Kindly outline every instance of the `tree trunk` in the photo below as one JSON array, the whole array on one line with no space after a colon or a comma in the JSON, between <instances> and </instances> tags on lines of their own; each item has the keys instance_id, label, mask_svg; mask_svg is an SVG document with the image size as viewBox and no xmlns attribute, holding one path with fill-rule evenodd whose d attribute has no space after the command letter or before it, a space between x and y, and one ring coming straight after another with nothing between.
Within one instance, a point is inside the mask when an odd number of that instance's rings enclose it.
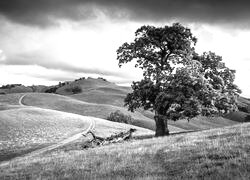
<instances>
[{"instance_id":1,"label":"tree trunk","mask_svg":"<svg viewBox=\"0 0 250 180\"><path fill-rule=\"evenodd\" d=\"M168 127L167 120L164 115L162 115L157 112L155 112L155 117L154 117L156 124L156 132L155 134L156 138L158 136L162 136L169 135L169 131Z\"/></svg>"},{"instance_id":2,"label":"tree trunk","mask_svg":"<svg viewBox=\"0 0 250 180\"><path fill-rule=\"evenodd\" d=\"M169 134L168 128L166 132L166 128L163 116L161 115L157 112L155 112L155 116L154 117L156 125L156 131L155 135L156 137L160 136L164 136Z\"/></svg>"},{"instance_id":3,"label":"tree trunk","mask_svg":"<svg viewBox=\"0 0 250 180\"><path fill-rule=\"evenodd\" d=\"M166 119L164 119L165 127L165 135L169 135L168 122L168 120Z\"/></svg>"}]
</instances>

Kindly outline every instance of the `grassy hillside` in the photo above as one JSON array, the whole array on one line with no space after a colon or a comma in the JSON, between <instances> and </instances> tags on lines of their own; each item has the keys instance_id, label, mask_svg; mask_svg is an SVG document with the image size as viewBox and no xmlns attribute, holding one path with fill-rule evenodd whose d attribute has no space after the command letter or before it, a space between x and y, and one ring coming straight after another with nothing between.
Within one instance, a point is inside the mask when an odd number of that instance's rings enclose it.
<instances>
[{"instance_id":1,"label":"grassy hillside","mask_svg":"<svg viewBox=\"0 0 250 180\"><path fill-rule=\"evenodd\" d=\"M53 94L33 93L26 95L23 100L24 104L49 109L59 110L60 111L73 113L82 115L87 116L91 116L99 118L106 119L111 112L116 112L114 111L119 110L125 114L131 115L133 119L133 125L134 125L145 128L154 130L155 128L155 124L153 120L142 115L141 113L137 112L134 113L128 112L126 108L103 104L88 103L81 101L69 97ZM173 126L170 126L169 128L171 132L182 131L184 130Z\"/></svg>"},{"instance_id":2,"label":"grassy hillside","mask_svg":"<svg viewBox=\"0 0 250 180\"><path fill-rule=\"evenodd\" d=\"M105 88L110 89L114 89L112 90L119 93L122 92L127 92L128 90L126 88L115 85L117 84L112 83L100 78L96 79L92 78L88 78L86 79L76 80L65 85L57 89L56 93L58 94L65 95L69 95L74 94L72 91L73 88L75 87L79 87L82 91L82 92L86 91L93 90L100 88L104 90L105 92Z\"/></svg>"},{"instance_id":3,"label":"grassy hillside","mask_svg":"<svg viewBox=\"0 0 250 180\"><path fill-rule=\"evenodd\" d=\"M0 111L4 110L15 109L19 108L22 106L16 105L12 105L0 104Z\"/></svg>"},{"instance_id":4,"label":"grassy hillside","mask_svg":"<svg viewBox=\"0 0 250 180\"><path fill-rule=\"evenodd\" d=\"M13 93L15 94L0 95L0 104L11 105L19 105L19 100L23 94L24 93Z\"/></svg>"},{"instance_id":5,"label":"grassy hillside","mask_svg":"<svg viewBox=\"0 0 250 180\"><path fill-rule=\"evenodd\" d=\"M122 107L124 106L124 99L127 93L131 91L131 87L121 87L111 83L104 81L100 79L96 79L88 78L90 79L81 80L77 82L82 87L82 92L77 94L70 95L70 97L78 100L87 102L92 103L105 104ZM239 122L250 122L250 102L247 98L239 97L238 101L239 107L241 107L239 112L233 112L229 114L224 117L200 117L194 118L188 122L187 120L182 120L174 122L175 121L169 121L169 124L173 126L188 130L200 130L226 126L236 124ZM154 115L152 112L139 110L137 111L150 119L153 119ZM72 83L72 87L76 85L76 82ZM242 110L245 110L249 112L243 112Z\"/></svg>"},{"instance_id":6,"label":"grassy hillside","mask_svg":"<svg viewBox=\"0 0 250 180\"><path fill-rule=\"evenodd\" d=\"M6 160L46 146L56 143L77 133L81 132L89 127L90 121L94 121L95 127L94 131L97 135L104 136L108 136L112 134L127 130L130 128L136 128L137 132L133 135L137 136L148 135L152 135L155 133L149 130L125 124L112 122L103 120L102 119L86 117L74 114L57 111L53 110L30 107L21 107L15 106L15 109L6 107L7 110L0 110L0 161Z\"/></svg>"},{"instance_id":7,"label":"grassy hillside","mask_svg":"<svg viewBox=\"0 0 250 180\"><path fill-rule=\"evenodd\" d=\"M224 117L226 118L234 121L241 122L250 122L250 113L242 112L243 111L238 111L236 112L232 112L229 114Z\"/></svg>"},{"instance_id":8,"label":"grassy hillside","mask_svg":"<svg viewBox=\"0 0 250 180\"><path fill-rule=\"evenodd\" d=\"M189 120L184 119L176 121L172 121L170 120L169 119L168 124L187 130L203 130L207 129L216 128L237 124L241 121L236 121L235 118L231 118L234 120L231 120L227 118L220 117L214 116L216 117L209 117L200 116L193 118L188 121ZM141 113L147 117L152 118L153 118L154 114L152 112L148 111L140 111ZM232 117L230 114L229 117ZM240 111L239 113L241 113ZM238 115L238 112L237 113Z\"/></svg>"},{"instance_id":9,"label":"grassy hillside","mask_svg":"<svg viewBox=\"0 0 250 180\"><path fill-rule=\"evenodd\" d=\"M90 122L87 118L77 115L50 110L46 110L38 108L16 108L15 109L11 108L4 110L0 111L0 161L37 149L57 142L85 129L89 126Z\"/></svg>"},{"instance_id":10,"label":"grassy hillside","mask_svg":"<svg viewBox=\"0 0 250 180\"><path fill-rule=\"evenodd\" d=\"M56 93L63 95L69 95L74 98L79 100L88 102L93 103L105 104L123 107L124 103L123 102L126 95L130 90L130 87L125 87L119 86L113 83L111 83L102 79L99 79L89 78L87 79L77 80L57 89ZM75 88L73 87L79 87L81 90L81 92L75 94L71 91Z\"/></svg>"},{"instance_id":11,"label":"grassy hillside","mask_svg":"<svg viewBox=\"0 0 250 180\"><path fill-rule=\"evenodd\" d=\"M31 158L27 158L11 162L9 165L1 167L0 176L2 179L6 177L17 179L21 178L38 179L233 179L250 179L250 122L221 129L216 129L193 133L183 134L167 137L133 141L121 144L116 144L83 151L76 150L64 152L57 151Z\"/></svg>"},{"instance_id":12,"label":"grassy hillside","mask_svg":"<svg viewBox=\"0 0 250 180\"><path fill-rule=\"evenodd\" d=\"M237 112L233 112L225 116L225 118L227 118L235 121L242 122L250 122L250 100L243 97L239 97L238 102L239 111Z\"/></svg>"},{"instance_id":13,"label":"grassy hillside","mask_svg":"<svg viewBox=\"0 0 250 180\"><path fill-rule=\"evenodd\" d=\"M102 87L94 89L85 91L84 91L81 93L69 96L75 99L92 103L105 104L122 107L124 106L124 98L125 98L127 93L126 93L123 91L118 90L115 88L107 88Z\"/></svg>"}]
</instances>

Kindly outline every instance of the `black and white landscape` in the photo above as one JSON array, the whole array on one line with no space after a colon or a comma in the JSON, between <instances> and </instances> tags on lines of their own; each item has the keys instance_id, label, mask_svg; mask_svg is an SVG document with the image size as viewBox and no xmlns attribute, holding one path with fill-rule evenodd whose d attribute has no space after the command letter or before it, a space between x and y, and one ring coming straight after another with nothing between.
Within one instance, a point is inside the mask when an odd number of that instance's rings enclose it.
<instances>
[{"instance_id":1,"label":"black and white landscape","mask_svg":"<svg viewBox=\"0 0 250 180\"><path fill-rule=\"evenodd\" d=\"M242 0L235 1L163 0L91 0L0 0L0 179L250 179L250 80L250 59L248 42L250 41L250 3Z\"/></svg>"}]
</instances>

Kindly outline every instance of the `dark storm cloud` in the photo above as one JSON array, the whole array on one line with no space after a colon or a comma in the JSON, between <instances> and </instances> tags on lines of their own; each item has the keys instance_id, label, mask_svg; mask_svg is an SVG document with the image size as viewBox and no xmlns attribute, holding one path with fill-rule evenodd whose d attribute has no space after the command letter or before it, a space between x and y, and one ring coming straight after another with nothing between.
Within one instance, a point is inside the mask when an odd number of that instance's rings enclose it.
<instances>
[{"instance_id":1,"label":"dark storm cloud","mask_svg":"<svg viewBox=\"0 0 250 180\"><path fill-rule=\"evenodd\" d=\"M146 20L158 21L167 20L184 20L190 22L224 23L233 24L240 24L248 26L250 21L249 19L250 15L250 1L244 0L0 0L0 14L11 20L24 24L27 24L43 26L47 26L55 23L54 19L69 19L77 21L95 17L95 8L98 8L108 15L113 18L122 18L125 14L125 16L137 21Z\"/></svg>"},{"instance_id":2,"label":"dark storm cloud","mask_svg":"<svg viewBox=\"0 0 250 180\"><path fill-rule=\"evenodd\" d=\"M0 0L0 14L8 19L21 24L34 25L41 27L44 27L56 24L56 19L67 19L76 20L76 21L88 18L93 18L95 15L93 10L88 5L87 1L75 0Z\"/></svg>"}]
</instances>

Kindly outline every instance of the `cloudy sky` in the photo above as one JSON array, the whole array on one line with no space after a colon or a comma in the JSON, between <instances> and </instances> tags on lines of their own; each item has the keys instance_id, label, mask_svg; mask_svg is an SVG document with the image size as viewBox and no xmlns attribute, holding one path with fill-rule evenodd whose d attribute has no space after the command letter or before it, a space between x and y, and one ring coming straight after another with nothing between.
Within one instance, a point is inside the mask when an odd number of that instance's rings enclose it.
<instances>
[{"instance_id":1,"label":"cloudy sky","mask_svg":"<svg viewBox=\"0 0 250 180\"><path fill-rule=\"evenodd\" d=\"M250 97L250 44L250 2L241 0L153 0L31 0L0 0L0 85L10 83L21 83L26 85L37 84L54 84L59 81L72 80L83 76L100 77L104 77L110 81L122 84L129 83L134 80L139 80L141 77L141 72L133 67L133 65L127 65L119 69L117 64L116 55L117 48L125 42L129 42L133 40L136 29L143 25L152 25L159 26L170 25L174 22L179 22L191 29L194 35L199 39L196 48L197 52L201 53L205 51L213 51L222 56L224 61L228 67L236 70L236 83L243 91L243 96Z\"/></svg>"}]
</instances>

